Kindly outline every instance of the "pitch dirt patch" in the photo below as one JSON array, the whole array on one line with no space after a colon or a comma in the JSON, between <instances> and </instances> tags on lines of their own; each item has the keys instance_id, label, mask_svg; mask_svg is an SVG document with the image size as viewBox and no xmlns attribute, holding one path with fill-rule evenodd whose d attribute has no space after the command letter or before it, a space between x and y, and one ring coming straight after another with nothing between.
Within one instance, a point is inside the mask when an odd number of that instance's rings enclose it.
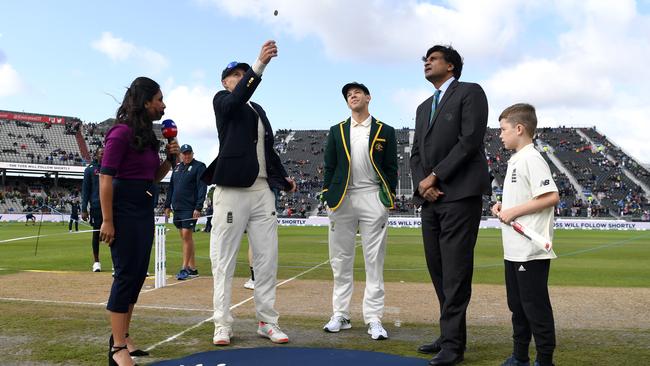
<instances>
[{"instance_id":1,"label":"pitch dirt patch","mask_svg":"<svg viewBox=\"0 0 650 366\"><path fill-rule=\"evenodd\" d=\"M650 288L641 288L552 287L550 291L557 329L625 329L650 329L650 315L646 307L650 300ZM14 274L0 276L0 299L13 299L17 301L77 302L103 306L107 299L112 279L109 273L43 272L21 272ZM423 283L390 282L385 284L386 293L384 322L395 325L408 323L437 324L438 315L438 304L431 284ZM196 311L209 317L212 307L212 277L204 277L182 282L169 277L167 287L153 290L153 278L148 278L139 299L138 306L174 310ZM276 306L281 315L327 320L331 314L332 281L312 280L294 280L279 287L276 296ZM468 324L479 325L510 325L510 315L506 302L505 287L498 285L474 285L472 299L468 312ZM364 282L356 282L352 303L353 321L362 323L361 306ZM234 278L232 303L236 304L252 297L254 292L243 288L244 278ZM235 316L250 317L254 312L254 302L250 300L233 310Z\"/></svg>"}]
</instances>

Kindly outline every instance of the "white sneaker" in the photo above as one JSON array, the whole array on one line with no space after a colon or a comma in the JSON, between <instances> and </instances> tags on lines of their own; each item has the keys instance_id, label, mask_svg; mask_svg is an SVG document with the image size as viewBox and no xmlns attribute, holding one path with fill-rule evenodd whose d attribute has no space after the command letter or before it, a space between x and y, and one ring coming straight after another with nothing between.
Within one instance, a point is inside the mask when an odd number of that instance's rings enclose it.
<instances>
[{"instance_id":1,"label":"white sneaker","mask_svg":"<svg viewBox=\"0 0 650 366\"><path fill-rule=\"evenodd\" d=\"M288 343L289 341L288 337L280 328L277 324L261 322L260 320L257 332L260 336L268 338L274 343Z\"/></svg>"},{"instance_id":2,"label":"white sneaker","mask_svg":"<svg viewBox=\"0 0 650 366\"><path fill-rule=\"evenodd\" d=\"M255 281L249 278L245 283L244 286L244 288L254 290L255 286Z\"/></svg>"},{"instance_id":3,"label":"white sneaker","mask_svg":"<svg viewBox=\"0 0 650 366\"><path fill-rule=\"evenodd\" d=\"M373 321L368 324L369 328L368 329L368 334L370 334L372 339L375 340L383 340L388 338L388 336L387 332L383 327L381 322L379 321Z\"/></svg>"},{"instance_id":4,"label":"white sneaker","mask_svg":"<svg viewBox=\"0 0 650 366\"><path fill-rule=\"evenodd\" d=\"M230 339L233 335L232 328L223 326L220 326L215 328L213 339L213 344L219 346L226 346L230 344Z\"/></svg>"},{"instance_id":5,"label":"white sneaker","mask_svg":"<svg viewBox=\"0 0 650 366\"><path fill-rule=\"evenodd\" d=\"M101 266L100 262L94 262L93 266L92 267L92 271L95 272L101 272Z\"/></svg>"},{"instance_id":6,"label":"white sneaker","mask_svg":"<svg viewBox=\"0 0 650 366\"><path fill-rule=\"evenodd\" d=\"M350 320L345 318L342 316L332 316L328 323L323 327L323 331L331 333L336 333L342 330L346 330L351 328L351 324Z\"/></svg>"}]
</instances>

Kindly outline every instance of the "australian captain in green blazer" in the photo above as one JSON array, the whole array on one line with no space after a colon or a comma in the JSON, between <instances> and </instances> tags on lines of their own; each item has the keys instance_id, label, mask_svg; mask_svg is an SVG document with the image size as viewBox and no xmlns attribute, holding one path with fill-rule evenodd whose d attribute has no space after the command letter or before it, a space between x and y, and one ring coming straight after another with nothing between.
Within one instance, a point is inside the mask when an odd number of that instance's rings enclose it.
<instances>
[{"instance_id":1,"label":"australian captain in green blazer","mask_svg":"<svg viewBox=\"0 0 650 366\"><path fill-rule=\"evenodd\" d=\"M326 202L331 210L336 210L340 205L346 194L351 175L350 156L350 135L351 119L350 118L330 128L324 159L324 184L321 199ZM398 177L397 146L394 128L377 120L372 116L368 149L371 163L379 178L380 190L380 200L388 208L393 208Z\"/></svg>"}]
</instances>

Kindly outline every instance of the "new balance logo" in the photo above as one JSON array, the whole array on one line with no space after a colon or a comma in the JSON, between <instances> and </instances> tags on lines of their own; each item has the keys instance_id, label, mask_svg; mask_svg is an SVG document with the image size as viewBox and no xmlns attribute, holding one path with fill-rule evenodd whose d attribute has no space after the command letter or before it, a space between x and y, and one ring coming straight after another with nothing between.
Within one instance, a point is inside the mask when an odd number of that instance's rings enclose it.
<instances>
[{"instance_id":1,"label":"new balance logo","mask_svg":"<svg viewBox=\"0 0 650 366\"><path fill-rule=\"evenodd\" d=\"M520 265L519 269L517 270L520 272L525 272L526 270L523 265Z\"/></svg>"}]
</instances>

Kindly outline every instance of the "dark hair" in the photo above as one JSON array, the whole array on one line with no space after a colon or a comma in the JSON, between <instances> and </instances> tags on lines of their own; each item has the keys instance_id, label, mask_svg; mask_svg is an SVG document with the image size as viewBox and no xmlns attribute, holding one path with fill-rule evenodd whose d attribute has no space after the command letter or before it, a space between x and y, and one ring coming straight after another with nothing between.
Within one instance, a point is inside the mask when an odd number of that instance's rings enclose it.
<instances>
[{"instance_id":1,"label":"dark hair","mask_svg":"<svg viewBox=\"0 0 650 366\"><path fill-rule=\"evenodd\" d=\"M499 116L499 121L506 119L508 124L509 123L513 125L519 124L523 125L526 132L531 138L534 137L537 124L537 119L535 109L531 104L523 103L518 103L506 108Z\"/></svg>"},{"instance_id":2,"label":"dark hair","mask_svg":"<svg viewBox=\"0 0 650 366\"><path fill-rule=\"evenodd\" d=\"M125 124L133 129L133 139L131 146L140 152L148 148L158 150L159 146L159 142L153 130L153 124L149 117L145 108L145 103L151 101L156 94L160 91L160 87L158 83L151 79L146 77L137 77L126 91L122 104L117 111L115 124Z\"/></svg>"},{"instance_id":3,"label":"dark hair","mask_svg":"<svg viewBox=\"0 0 650 366\"><path fill-rule=\"evenodd\" d=\"M453 71L454 77L458 80L461 76L463 65L463 60L459 53L451 46L436 45L428 49L428 50L423 58L424 62L429 57L431 53L436 52L442 53L444 58L445 62L452 64L454 66Z\"/></svg>"}]
</instances>

